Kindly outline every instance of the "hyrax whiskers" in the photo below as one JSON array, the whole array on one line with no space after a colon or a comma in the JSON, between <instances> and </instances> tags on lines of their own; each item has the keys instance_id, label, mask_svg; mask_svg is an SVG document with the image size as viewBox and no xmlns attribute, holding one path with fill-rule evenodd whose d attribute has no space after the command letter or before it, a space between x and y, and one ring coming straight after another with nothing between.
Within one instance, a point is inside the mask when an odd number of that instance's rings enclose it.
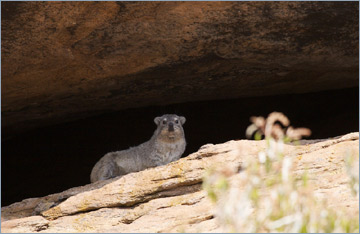
<instances>
[{"instance_id":1,"label":"hyrax whiskers","mask_svg":"<svg viewBox=\"0 0 360 234\"><path fill-rule=\"evenodd\" d=\"M179 116L172 114L167 114L160 117L155 117L154 122L158 126L150 140L135 147L132 147L126 150L107 153L96 163L91 172L90 179L92 183L100 180L104 180L129 173L143 170L149 168L167 164L171 162L179 159L185 150L186 144L184 132L182 126L186 121L185 117Z\"/></svg>"}]
</instances>

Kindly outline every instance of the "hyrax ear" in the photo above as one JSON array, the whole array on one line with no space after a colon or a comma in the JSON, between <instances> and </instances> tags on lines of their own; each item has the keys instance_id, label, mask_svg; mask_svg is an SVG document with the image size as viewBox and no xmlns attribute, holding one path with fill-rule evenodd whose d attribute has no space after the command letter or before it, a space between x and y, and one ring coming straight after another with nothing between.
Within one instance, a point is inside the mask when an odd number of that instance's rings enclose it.
<instances>
[{"instance_id":1,"label":"hyrax ear","mask_svg":"<svg viewBox=\"0 0 360 234\"><path fill-rule=\"evenodd\" d=\"M179 117L179 118L182 125L186 122L186 118L182 116Z\"/></svg>"},{"instance_id":2,"label":"hyrax ear","mask_svg":"<svg viewBox=\"0 0 360 234\"><path fill-rule=\"evenodd\" d=\"M162 118L160 117L156 117L154 120L155 124L158 125L160 124L158 123L160 123Z\"/></svg>"}]
</instances>

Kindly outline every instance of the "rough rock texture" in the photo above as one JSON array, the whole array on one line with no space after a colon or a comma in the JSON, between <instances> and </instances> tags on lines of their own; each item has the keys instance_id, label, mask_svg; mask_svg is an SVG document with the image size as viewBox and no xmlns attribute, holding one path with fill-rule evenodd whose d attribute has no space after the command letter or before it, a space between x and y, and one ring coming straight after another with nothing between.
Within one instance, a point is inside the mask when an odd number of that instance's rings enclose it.
<instances>
[{"instance_id":1,"label":"rough rock texture","mask_svg":"<svg viewBox=\"0 0 360 234\"><path fill-rule=\"evenodd\" d=\"M2 208L2 232L180 232L219 232L221 229L214 214L213 205L206 197L205 192L201 190L201 183L203 174L207 168L215 166L224 166L237 170L241 169L241 165L249 158L257 157L257 153L265 148L265 141L257 141L239 140L216 145L209 144L201 147L199 151L168 165L150 169L105 181L76 188L44 197L27 199ZM348 184L349 179L344 168L344 158L347 153L359 154L359 133L352 133L335 139L302 141L301 146L286 145L284 149L285 154L294 158L294 173L303 171L306 167L309 177L309 183L314 186L316 193L325 197L334 209L340 209L355 215L359 213L359 199L351 194Z\"/></svg>"},{"instance_id":2,"label":"rough rock texture","mask_svg":"<svg viewBox=\"0 0 360 234\"><path fill-rule=\"evenodd\" d=\"M177 103L191 101L306 92L358 86L358 2L2 2L2 108L3 126L7 133L61 122L124 108Z\"/></svg>"}]
</instances>

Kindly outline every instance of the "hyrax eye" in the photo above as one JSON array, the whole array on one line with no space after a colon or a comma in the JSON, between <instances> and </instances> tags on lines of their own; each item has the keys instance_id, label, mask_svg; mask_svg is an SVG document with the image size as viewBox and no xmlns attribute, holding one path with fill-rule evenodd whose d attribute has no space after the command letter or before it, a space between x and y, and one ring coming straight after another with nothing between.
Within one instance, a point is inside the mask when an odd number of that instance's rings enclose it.
<instances>
[{"instance_id":1,"label":"hyrax eye","mask_svg":"<svg viewBox=\"0 0 360 234\"><path fill-rule=\"evenodd\" d=\"M165 124L168 122L165 120L163 120L162 123Z\"/></svg>"},{"instance_id":2,"label":"hyrax eye","mask_svg":"<svg viewBox=\"0 0 360 234\"><path fill-rule=\"evenodd\" d=\"M177 124L180 122L176 119L175 122Z\"/></svg>"}]
</instances>

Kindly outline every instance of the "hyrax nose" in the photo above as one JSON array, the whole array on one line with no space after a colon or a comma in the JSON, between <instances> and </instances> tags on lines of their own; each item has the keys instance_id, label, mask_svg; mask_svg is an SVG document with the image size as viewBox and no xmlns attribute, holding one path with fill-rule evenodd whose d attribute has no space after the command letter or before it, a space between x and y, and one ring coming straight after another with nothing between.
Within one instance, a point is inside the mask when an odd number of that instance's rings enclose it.
<instances>
[{"instance_id":1,"label":"hyrax nose","mask_svg":"<svg viewBox=\"0 0 360 234\"><path fill-rule=\"evenodd\" d=\"M174 130L174 126L172 122L171 121L168 125L168 130L169 132L173 132Z\"/></svg>"}]
</instances>

